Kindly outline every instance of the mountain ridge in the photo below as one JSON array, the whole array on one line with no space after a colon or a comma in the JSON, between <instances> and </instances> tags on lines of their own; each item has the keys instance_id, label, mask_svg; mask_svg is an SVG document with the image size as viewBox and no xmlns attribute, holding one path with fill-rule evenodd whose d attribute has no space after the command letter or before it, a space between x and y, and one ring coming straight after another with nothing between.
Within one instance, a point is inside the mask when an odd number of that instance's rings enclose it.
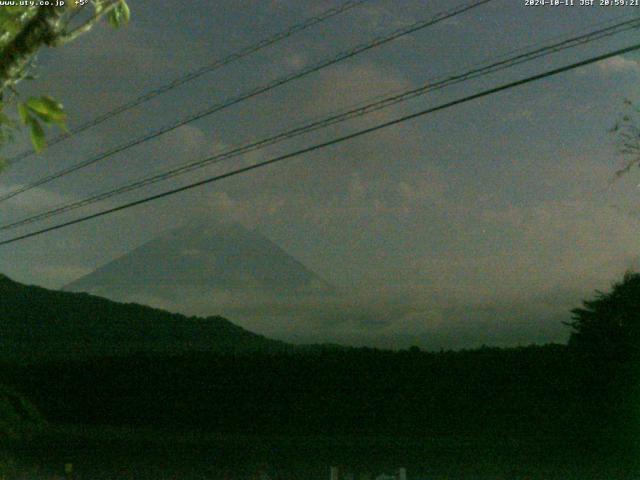
<instances>
[{"instance_id":1,"label":"mountain ridge","mask_svg":"<svg viewBox=\"0 0 640 480\"><path fill-rule=\"evenodd\" d=\"M231 353L285 351L294 347L284 342L270 339L245 329L220 316L200 317L188 316L134 303L121 303L90 294L52 290L32 285L24 285L14 281L5 275L0 274L0 357L80 357L96 355L123 355L139 353L177 354L191 352Z\"/></svg>"}]
</instances>

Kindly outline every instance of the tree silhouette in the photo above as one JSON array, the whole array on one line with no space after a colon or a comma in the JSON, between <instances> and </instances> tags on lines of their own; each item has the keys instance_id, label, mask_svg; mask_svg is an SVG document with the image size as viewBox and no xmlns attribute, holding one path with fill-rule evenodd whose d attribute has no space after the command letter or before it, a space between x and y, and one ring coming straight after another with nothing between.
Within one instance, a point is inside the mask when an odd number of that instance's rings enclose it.
<instances>
[{"instance_id":1,"label":"tree silhouette","mask_svg":"<svg viewBox=\"0 0 640 480\"><path fill-rule=\"evenodd\" d=\"M624 276L622 281L614 284L611 292L607 293L597 291L595 299L583 301L583 307L572 310L572 321L565 323L573 329L568 346L592 353L626 357L640 353L640 273L627 272Z\"/></svg>"},{"instance_id":2,"label":"tree silhouette","mask_svg":"<svg viewBox=\"0 0 640 480\"><path fill-rule=\"evenodd\" d=\"M640 106L627 99L624 102L625 111L610 131L612 133L616 135L618 142L618 151L625 159L624 164L615 173L615 178L619 178L626 174L635 166L640 167Z\"/></svg>"}]
</instances>

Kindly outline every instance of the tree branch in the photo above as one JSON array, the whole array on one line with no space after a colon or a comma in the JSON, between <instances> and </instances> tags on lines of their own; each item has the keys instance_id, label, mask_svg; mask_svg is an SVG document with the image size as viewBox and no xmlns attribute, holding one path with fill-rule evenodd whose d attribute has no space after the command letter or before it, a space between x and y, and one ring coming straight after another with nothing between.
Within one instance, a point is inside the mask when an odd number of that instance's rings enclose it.
<instances>
[{"instance_id":1,"label":"tree branch","mask_svg":"<svg viewBox=\"0 0 640 480\"><path fill-rule=\"evenodd\" d=\"M99 10L96 10L95 14L84 23L69 32L65 32L56 37L55 44L57 46L63 45L74 40L81 35L89 31L94 25L98 23L103 16L107 14L117 6L120 0L114 0Z\"/></svg>"},{"instance_id":2,"label":"tree branch","mask_svg":"<svg viewBox=\"0 0 640 480\"><path fill-rule=\"evenodd\" d=\"M48 7L44 6L39 8L37 13L0 53L0 93L16 81L35 54L43 46L50 46L55 44L56 37L60 34L60 21L65 12L65 8Z\"/></svg>"}]
</instances>

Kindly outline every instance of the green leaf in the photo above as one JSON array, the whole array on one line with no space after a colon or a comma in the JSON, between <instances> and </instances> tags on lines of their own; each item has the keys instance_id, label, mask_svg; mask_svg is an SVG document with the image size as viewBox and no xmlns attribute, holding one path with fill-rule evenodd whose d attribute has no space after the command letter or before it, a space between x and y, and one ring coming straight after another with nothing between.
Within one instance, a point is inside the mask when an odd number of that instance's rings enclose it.
<instances>
[{"instance_id":1,"label":"green leaf","mask_svg":"<svg viewBox=\"0 0 640 480\"><path fill-rule=\"evenodd\" d=\"M35 118L31 117L29 124L30 128L30 137L36 153L40 153L46 146L45 134L43 129L41 125Z\"/></svg>"},{"instance_id":2,"label":"green leaf","mask_svg":"<svg viewBox=\"0 0 640 480\"><path fill-rule=\"evenodd\" d=\"M107 17L107 19L110 25L115 28L119 28L120 26L120 20L116 12L118 8L116 8L110 12L109 13Z\"/></svg>"},{"instance_id":3,"label":"green leaf","mask_svg":"<svg viewBox=\"0 0 640 480\"><path fill-rule=\"evenodd\" d=\"M118 4L114 9L109 12L108 19L109 23L115 28L118 28L128 23L130 19L130 8L124 0L120 0Z\"/></svg>"},{"instance_id":4,"label":"green leaf","mask_svg":"<svg viewBox=\"0 0 640 480\"><path fill-rule=\"evenodd\" d=\"M22 123L26 125L29 124L31 117L29 110L26 105L22 103L18 103L18 110Z\"/></svg>"},{"instance_id":5,"label":"green leaf","mask_svg":"<svg viewBox=\"0 0 640 480\"><path fill-rule=\"evenodd\" d=\"M125 24L129 23L131 15L129 6L128 5L125 0L121 0L119 7L121 9L123 22Z\"/></svg>"},{"instance_id":6,"label":"green leaf","mask_svg":"<svg viewBox=\"0 0 640 480\"><path fill-rule=\"evenodd\" d=\"M63 108L62 104L47 96L43 96L39 97L32 97L27 100L26 106L42 120L46 123L52 123L60 125L63 125L67 118L67 116Z\"/></svg>"}]
</instances>

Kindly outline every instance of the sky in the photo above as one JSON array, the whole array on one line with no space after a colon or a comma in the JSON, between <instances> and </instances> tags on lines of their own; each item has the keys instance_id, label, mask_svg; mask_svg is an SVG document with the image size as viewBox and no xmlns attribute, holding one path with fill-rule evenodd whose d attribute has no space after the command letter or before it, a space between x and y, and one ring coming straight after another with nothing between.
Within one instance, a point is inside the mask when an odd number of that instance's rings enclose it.
<instances>
[{"instance_id":1,"label":"sky","mask_svg":"<svg viewBox=\"0 0 640 480\"><path fill-rule=\"evenodd\" d=\"M331 305L332 318L264 323L257 319L232 318L234 322L277 338L391 346L422 345L447 348L483 344L512 344L566 340L568 312L596 288L605 289L638 261L640 175L634 171L616 181L611 180L625 160L610 129L625 112L624 98L639 102L640 56L634 52L455 107L277 164L105 217L0 248L0 271L18 281L57 289L169 229L194 219L233 220L262 233L330 283L353 293L351 305ZM590 29L614 18L640 14L638 7L525 6L524 0L495 0L483 6L335 65L208 117L0 204L1 224L233 146L243 144L373 99L412 88L438 77L456 73L519 48ZM41 52L36 63L37 79L20 85L22 96L47 93L64 103L72 126L339 3L315 0L153 2L131 1L132 22L118 31L103 25L68 46ZM0 175L0 193L8 191L213 104L406 25L466 2L450 1L372 0L354 9L240 61L202 77L17 164ZM554 67L632 44L638 37L636 30L417 98L387 110L213 166L25 228L4 232L2 238L50 225L278 155ZM5 155L23 150L29 143L22 137Z\"/></svg>"}]
</instances>

